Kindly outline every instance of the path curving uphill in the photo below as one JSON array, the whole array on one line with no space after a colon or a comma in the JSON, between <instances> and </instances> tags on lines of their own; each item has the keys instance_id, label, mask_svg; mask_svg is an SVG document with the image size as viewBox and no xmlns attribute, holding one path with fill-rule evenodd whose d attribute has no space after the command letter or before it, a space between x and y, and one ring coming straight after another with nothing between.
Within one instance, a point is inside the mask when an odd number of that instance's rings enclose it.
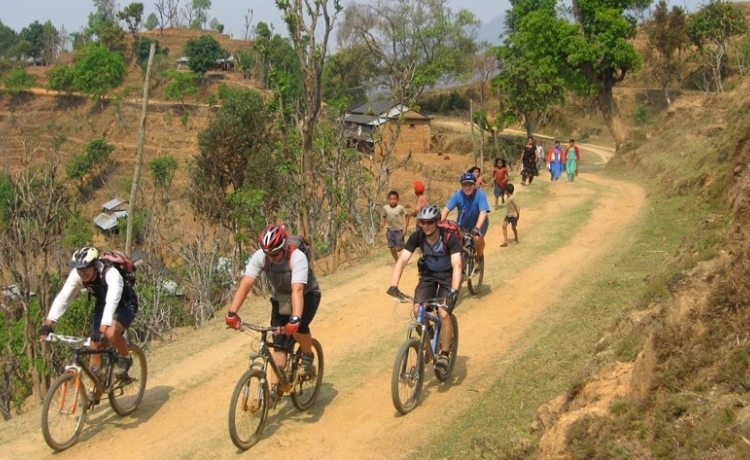
<instances>
[{"instance_id":1,"label":"path curving uphill","mask_svg":"<svg viewBox=\"0 0 750 460\"><path fill-rule=\"evenodd\" d=\"M312 329L323 345L326 361L326 378L317 403L307 412L299 413L286 398L272 411L261 441L244 455L265 458L284 456L315 459L399 459L425 444L434 426L449 423L481 395L499 375L498 363L515 359L508 350L548 308L544 284L538 282L540 272L555 280L560 289L573 286L581 272L620 250L621 238L642 211L646 195L639 186L605 177L593 166L584 170L574 184L548 183L547 197L535 207L523 206L531 187L516 187L522 207L521 244L500 249L502 209L492 213L486 252L486 287L478 297L462 292L456 313L461 329L459 359L451 381L439 385L429 369L420 405L408 416L399 416L390 401L390 373L398 346L404 338L409 306L395 303L385 294L392 272L392 262L388 254L321 280L323 299ZM247 355L255 339L250 335L227 330L219 320L204 329L158 349L149 356L149 384L142 406L132 417L120 418L104 405L97 408L87 424L77 446L53 457L59 459L88 459L114 452L125 453L130 458L182 458L229 459L238 453L227 433L228 402L235 384L246 368ZM39 431L39 411L34 411L4 424L0 440L3 458L53 458ZM577 222L576 234L586 238L571 238L547 252L543 232L535 230L551 220L564 220L571 209L586 206L586 221ZM243 319L264 321L269 310L266 300L255 299L243 308ZM613 153L607 148L582 146L585 164L600 165ZM416 283L415 259L406 268L400 287L408 292Z\"/></svg>"}]
</instances>

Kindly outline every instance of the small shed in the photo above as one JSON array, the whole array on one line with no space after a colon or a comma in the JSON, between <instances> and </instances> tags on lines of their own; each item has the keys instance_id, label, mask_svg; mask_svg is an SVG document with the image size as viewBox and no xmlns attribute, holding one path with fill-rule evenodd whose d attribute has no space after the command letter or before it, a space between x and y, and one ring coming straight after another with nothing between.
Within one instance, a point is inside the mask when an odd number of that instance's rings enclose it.
<instances>
[{"instance_id":1,"label":"small shed","mask_svg":"<svg viewBox=\"0 0 750 460\"><path fill-rule=\"evenodd\" d=\"M118 220L122 218L126 218L128 215L127 202L118 198L114 198L102 205L102 212L94 218L95 225L105 231L116 231Z\"/></svg>"}]
</instances>

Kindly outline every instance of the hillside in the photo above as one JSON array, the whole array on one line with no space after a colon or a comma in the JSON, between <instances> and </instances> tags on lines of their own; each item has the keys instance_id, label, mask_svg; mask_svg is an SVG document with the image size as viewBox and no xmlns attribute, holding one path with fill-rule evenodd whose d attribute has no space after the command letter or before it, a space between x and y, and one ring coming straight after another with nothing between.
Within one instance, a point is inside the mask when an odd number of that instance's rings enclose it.
<instances>
[{"instance_id":1,"label":"hillside","mask_svg":"<svg viewBox=\"0 0 750 460\"><path fill-rule=\"evenodd\" d=\"M657 110L653 123L637 129L627 150L614 156L597 113L584 106L570 119L561 110L543 130L548 136L585 138L580 177L573 183L550 183L543 173L531 187L516 187L522 210L520 244L500 249L503 208L491 212L484 290L476 297L462 291L457 314L461 330L458 365L451 381L440 385L429 372L420 405L408 417L397 416L390 401L389 387L393 358L405 335L409 307L392 303L386 294L393 263L384 250L321 279L323 302L312 328L325 350L326 374L319 400L309 412L299 413L285 400L273 411L260 443L247 455L342 459L441 458L693 458L750 459L748 416L750 381L750 345L747 341L750 257L750 149L749 82L734 81L735 91L724 94L677 93L671 109ZM119 418L104 404L91 414L78 444L55 458L91 458L106 450L127 451L133 458L226 458L238 453L227 436L226 417L230 395L257 338L225 329L221 320L149 353L149 385L142 405L132 417ZM93 137L104 136L117 146L117 159L103 188L80 204L93 217L107 198L128 194L140 104L135 100L108 104L102 112L82 98L65 105L47 95L25 94L0 98L0 128L5 169L13 170L21 160L21 138L46 143L48 123L57 123L68 138L63 150L68 159ZM168 212L175 223L165 230L175 236L191 233L194 222L185 196L186 164L196 152L196 137L214 110L196 100L185 125L180 122L182 106L155 98L149 109L146 161L169 152L181 161ZM455 150L419 155L394 175L393 186L402 191L402 202L412 205L411 182L418 178L428 181L428 198L440 204L456 186L456 175L471 165L471 157ZM37 408L4 424L0 439L4 459L53 457L40 434ZM242 309L243 319L267 323L268 300L254 296ZM437 119L435 128L468 144L466 124L456 119ZM647 97L642 87L618 88L625 114ZM414 259L399 284L406 292L417 282ZM227 76L223 80L252 85ZM143 196L151 198L148 182Z\"/></svg>"}]
</instances>

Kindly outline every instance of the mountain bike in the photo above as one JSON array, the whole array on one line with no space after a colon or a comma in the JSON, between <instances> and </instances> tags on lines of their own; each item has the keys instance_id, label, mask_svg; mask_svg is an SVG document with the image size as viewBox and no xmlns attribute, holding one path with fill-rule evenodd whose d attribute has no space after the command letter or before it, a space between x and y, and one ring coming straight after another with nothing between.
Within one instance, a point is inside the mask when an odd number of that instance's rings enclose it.
<instances>
[{"instance_id":1,"label":"mountain bike","mask_svg":"<svg viewBox=\"0 0 750 460\"><path fill-rule=\"evenodd\" d=\"M111 345L104 349L93 349L91 339L60 335L51 333L46 337L48 342L60 342L74 351L70 364L66 365L63 372L51 385L44 398L41 423L44 439L51 448L57 451L65 450L76 443L85 423L88 410L92 410L103 394L107 394L111 408L120 416L127 416L135 411L142 399L145 389L147 377L147 365L145 355L137 345L129 344L128 348L133 364L125 377L116 377L114 373L115 364L119 357L119 352ZM105 355L102 360L103 370L96 372L92 371L83 356L97 354ZM83 379L84 375L88 377L92 384L91 392L87 393Z\"/></svg>"},{"instance_id":2,"label":"mountain bike","mask_svg":"<svg viewBox=\"0 0 750 460\"><path fill-rule=\"evenodd\" d=\"M441 324L438 309L445 304L443 299L436 299L418 300L400 292L397 298L402 302L412 302L418 304L416 315L407 327L407 338L399 350L393 368L391 387L392 398L395 408L404 415L409 413L418 403L424 381L424 365L434 360L435 356L442 351L440 338L441 332ZM433 364L434 375L442 382L446 381L452 373L455 366L458 346L459 331L456 317L452 313L450 317L453 328L453 335L449 352L448 368L442 368Z\"/></svg>"},{"instance_id":3,"label":"mountain bike","mask_svg":"<svg viewBox=\"0 0 750 460\"><path fill-rule=\"evenodd\" d=\"M464 234L463 237L462 262L463 272L463 279L467 282L467 286L471 294L475 295L479 293L482 285L484 273L484 263L479 261L474 245L473 238L468 234Z\"/></svg>"},{"instance_id":4,"label":"mountain bike","mask_svg":"<svg viewBox=\"0 0 750 460\"><path fill-rule=\"evenodd\" d=\"M315 371L312 375L298 375L302 353L301 345L297 344L296 349L292 350L293 343L288 347L279 345L268 339L268 333L281 334L282 328L255 325L242 321L242 328L261 333L259 352L250 354L249 370L239 379L231 398L228 420L230 438L237 447L244 450L249 449L259 440L267 418L269 409L274 408L281 396L288 393L295 407L300 411L304 411L311 407L318 395L321 387L324 369L324 363L322 347L317 339L312 339L313 364ZM281 369L273 359L271 350L287 352L287 364L285 369ZM269 369L276 375L278 383L274 395L269 388L268 375ZM292 359L288 358L292 353Z\"/></svg>"}]
</instances>

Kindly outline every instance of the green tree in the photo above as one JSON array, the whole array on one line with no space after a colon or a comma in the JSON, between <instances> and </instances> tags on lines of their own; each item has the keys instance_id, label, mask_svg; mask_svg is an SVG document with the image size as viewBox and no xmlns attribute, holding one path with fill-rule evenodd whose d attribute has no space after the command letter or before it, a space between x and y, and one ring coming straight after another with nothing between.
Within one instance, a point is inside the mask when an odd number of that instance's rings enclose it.
<instances>
[{"instance_id":1,"label":"green tree","mask_svg":"<svg viewBox=\"0 0 750 460\"><path fill-rule=\"evenodd\" d=\"M175 157L171 155L167 155L153 159L148 164L155 190L160 188L163 192L165 200L169 200L168 192L178 167L178 163Z\"/></svg>"},{"instance_id":2,"label":"green tree","mask_svg":"<svg viewBox=\"0 0 750 460\"><path fill-rule=\"evenodd\" d=\"M555 1L547 0L513 0L511 13L507 21L512 31L518 28L523 31L516 41L532 53L544 65L560 65L559 74L564 77L568 88L584 94L595 91L599 109L618 148L622 146L627 136L627 130L612 92L615 85L623 81L628 73L637 70L642 62L631 41L636 36L636 19L630 12L643 5L645 0L572 0L572 8L568 10L557 10ZM532 17L545 17L546 22L538 22L540 34L544 34L549 39L542 44L533 34L523 32L525 23L536 22Z\"/></svg>"},{"instance_id":3,"label":"green tree","mask_svg":"<svg viewBox=\"0 0 750 460\"><path fill-rule=\"evenodd\" d=\"M132 2L125 9L116 14L118 18L126 23L131 34L135 35L139 31L144 9L143 3Z\"/></svg>"},{"instance_id":4,"label":"green tree","mask_svg":"<svg viewBox=\"0 0 750 460\"><path fill-rule=\"evenodd\" d=\"M56 61L62 41L60 32L49 20L43 24L40 51L40 55L48 64Z\"/></svg>"},{"instance_id":5,"label":"green tree","mask_svg":"<svg viewBox=\"0 0 750 460\"><path fill-rule=\"evenodd\" d=\"M354 101L365 101L367 97L367 81L370 76L370 54L368 49L362 45L349 48L342 48L329 57L326 61L322 78L323 84L322 91L323 97L329 105L334 104L339 107L343 107Z\"/></svg>"},{"instance_id":6,"label":"green tree","mask_svg":"<svg viewBox=\"0 0 750 460\"><path fill-rule=\"evenodd\" d=\"M124 80L126 73L125 63L121 54L110 51L103 45L92 43L83 48L77 55L75 70L74 86L78 89L98 101L108 92L121 84Z\"/></svg>"},{"instance_id":7,"label":"green tree","mask_svg":"<svg viewBox=\"0 0 750 460\"><path fill-rule=\"evenodd\" d=\"M492 84L500 96L503 113L513 113L515 118L524 120L527 137L532 135L537 121L551 105L559 104L564 100L566 81L563 74L566 69L560 65L556 58L548 52L548 43L553 43L557 38L557 32L547 25L556 22L554 14L554 3L550 1L535 3L519 1L512 3L512 8L506 20L506 39L504 45L497 48L497 59L501 71L492 79Z\"/></svg>"},{"instance_id":8,"label":"green tree","mask_svg":"<svg viewBox=\"0 0 750 460\"><path fill-rule=\"evenodd\" d=\"M75 70L73 67L66 65L59 65L52 68L46 73L48 82L47 89L55 91L63 92L69 95L75 90L74 79L75 81Z\"/></svg>"},{"instance_id":9,"label":"green tree","mask_svg":"<svg viewBox=\"0 0 750 460\"><path fill-rule=\"evenodd\" d=\"M404 0L396 2L389 0L375 0L367 3L349 3L344 11L344 18L339 31L339 39L347 46L362 44L368 47L372 55L373 69L376 76L375 85L387 87L399 101L418 100L424 89L434 85L442 78L466 75L471 71L470 58L476 50L473 32L479 23L473 14L464 9L455 14L449 9L445 0Z\"/></svg>"},{"instance_id":10,"label":"green tree","mask_svg":"<svg viewBox=\"0 0 750 460\"><path fill-rule=\"evenodd\" d=\"M687 16L681 7L675 5L670 12L666 0L661 0L655 9L650 19L645 25L646 32L648 38L646 51L644 57L649 70L649 74L658 82L663 91L667 104L671 104L669 89L671 83L679 74L683 64L682 51L686 49L689 43L687 32Z\"/></svg>"},{"instance_id":11,"label":"green tree","mask_svg":"<svg viewBox=\"0 0 750 460\"><path fill-rule=\"evenodd\" d=\"M184 109L184 97L195 94L200 90L196 82L201 77L197 74L192 72L181 72L176 70L172 70L166 73L170 80L164 88L164 93L167 99L175 99L180 100Z\"/></svg>"},{"instance_id":12,"label":"green tree","mask_svg":"<svg viewBox=\"0 0 750 460\"><path fill-rule=\"evenodd\" d=\"M15 45L19 39L17 33L11 28L3 24L0 19L0 56L9 56L9 52Z\"/></svg>"},{"instance_id":13,"label":"green tree","mask_svg":"<svg viewBox=\"0 0 750 460\"><path fill-rule=\"evenodd\" d=\"M243 239L238 236L245 230L238 227L235 210L228 197L242 190L248 193L252 190L262 192L264 197L263 215L269 215L270 211L279 206L279 201L284 195L281 182L280 166L273 148L276 141L265 102L259 93L249 90L233 90L225 88L222 92L224 98L222 107L211 119L206 129L198 135L199 153L191 163L189 195L194 212L198 218L220 223L235 234L235 242L239 245ZM237 247L238 254L242 249Z\"/></svg>"},{"instance_id":14,"label":"green tree","mask_svg":"<svg viewBox=\"0 0 750 460\"><path fill-rule=\"evenodd\" d=\"M748 31L747 19L741 9L735 4L719 0L713 0L689 17L687 26L688 35L693 43L698 49L699 53L705 57L707 65L711 68L713 81L718 92L723 92L722 75L725 64L729 42L734 37L745 35Z\"/></svg>"},{"instance_id":15,"label":"green tree","mask_svg":"<svg viewBox=\"0 0 750 460\"><path fill-rule=\"evenodd\" d=\"M211 0L192 0L192 5L195 16L194 23L199 26L198 28L206 29L206 24L208 21L208 13L212 5Z\"/></svg>"},{"instance_id":16,"label":"green tree","mask_svg":"<svg viewBox=\"0 0 750 460\"><path fill-rule=\"evenodd\" d=\"M214 18L210 21L209 26L210 28L220 33L223 33L224 29L224 25L219 22L217 18Z\"/></svg>"},{"instance_id":17,"label":"green tree","mask_svg":"<svg viewBox=\"0 0 750 460\"><path fill-rule=\"evenodd\" d=\"M79 189L82 190L95 178L103 173L110 164L110 155L115 149L114 145L106 143L105 139L101 138L94 138L84 148L84 152L71 158L65 165L66 174L72 179L77 180L79 184Z\"/></svg>"},{"instance_id":18,"label":"green tree","mask_svg":"<svg viewBox=\"0 0 750 460\"><path fill-rule=\"evenodd\" d=\"M23 28L19 34L19 41L26 41L30 43L31 47L29 53L26 57L40 57L42 53L42 47L43 43L42 38L44 34L44 26L36 20L28 26Z\"/></svg>"},{"instance_id":19,"label":"green tree","mask_svg":"<svg viewBox=\"0 0 750 460\"><path fill-rule=\"evenodd\" d=\"M36 78L34 75L30 75L25 69L13 69L1 79L4 86L3 92L12 95L16 95L34 86L36 82Z\"/></svg>"},{"instance_id":20,"label":"green tree","mask_svg":"<svg viewBox=\"0 0 750 460\"><path fill-rule=\"evenodd\" d=\"M160 26L159 20L158 19L155 13L151 12L145 21L144 26L147 30L151 31Z\"/></svg>"},{"instance_id":21,"label":"green tree","mask_svg":"<svg viewBox=\"0 0 750 460\"><path fill-rule=\"evenodd\" d=\"M185 55L188 57L188 64L191 70L201 77L203 77L207 71L213 68L217 65L217 61L228 56L227 51L222 48L217 40L210 35L203 35L196 39L191 39L187 41L184 50Z\"/></svg>"}]
</instances>

